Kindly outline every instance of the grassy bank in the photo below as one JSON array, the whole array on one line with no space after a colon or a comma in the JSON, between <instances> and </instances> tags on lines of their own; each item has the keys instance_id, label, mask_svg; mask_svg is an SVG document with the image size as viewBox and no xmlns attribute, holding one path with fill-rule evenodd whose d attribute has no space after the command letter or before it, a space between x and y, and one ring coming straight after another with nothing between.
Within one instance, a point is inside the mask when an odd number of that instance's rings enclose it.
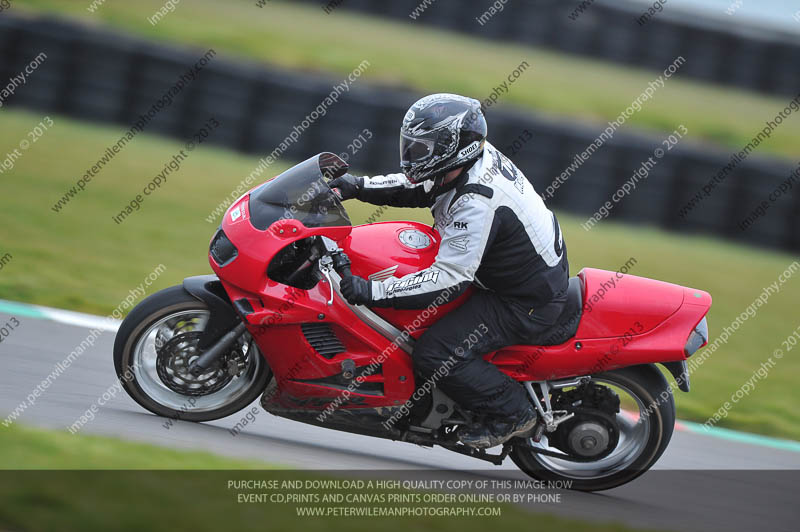
<instances>
[{"instance_id":1,"label":"grassy bank","mask_svg":"<svg viewBox=\"0 0 800 532\"><path fill-rule=\"evenodd\" d=\"M142 0L135 2L106 2L90 13L86 3L67 0L29 0L13 3L18 12L54 13L131 32L160 42L209 47L228 57L243 57L294 69L326 72L337 78L345 76L366 58L371 64L358 83L372 83L413 88L422 92L457 92L484 100L525 60L529 66L500 101L537 111L594 122L599 134L609 120L614 120L658 75L654 73L590 59L452 33L409 22L404 23L348 12L346 5L329 15L315 5L295 5L274 0L259 9L252 0L222 3L211 0L195 0L189 4L180 4L154 27L146 20L164 5L163 0ZM681 123L689 129L691 140L712 140L738 152L787 104L789 98L769 96L682 79L679 75L670 79L628 124L669 134ZM787 120L758 151L795 158L800 140L800 119Z\"/></svg>"},{"instance_id":2,"label":"grassy bank","mask_svg":"<svg viewBox=\"0 0 800 532\"><path fill-rule=\"evenodd\" d=\"M88 125L54 115L55 125L17 161L14 169L2 175L0 225L5 228L0 246L0 256L8 252L14 258L0 270L0 297L108 315L159 263L167 267L149 292L182 282L183 277L210 272L207 259L208 242L217 224L205 220L219 202L256 166L256 159L201 146L165 184L120 225L111 220L182 146L175 141L144 135L137 137L58 215L50 208L120 132L117 128ZM713 337L740 315L797 257L714 240L667 233L656 229L602 222L589 233L580 228L580 220L560 213L573 275L586 266L616 270L633 257L636 261L629 273L708 290L715 300L708 319ZM703 422L739 389L798 325L797 301L800 290L799 273L776 294L694 373L691 394L677 394L680 417ZM796 407L794 388L800 360L788 353L766 379L758 382L756 389L734 407L720 426L800 439L800 412ZM3 109L3 127L0 131L0 152L16 144L42 117L29 112ZM380 219L413 218L429 221L428 211L388 209ZM374 213L375 207L352 201L347 206L354 223L360 223ZM276 167L265 174L275 174L285 167Z\"/></svg>"}]
</instances>

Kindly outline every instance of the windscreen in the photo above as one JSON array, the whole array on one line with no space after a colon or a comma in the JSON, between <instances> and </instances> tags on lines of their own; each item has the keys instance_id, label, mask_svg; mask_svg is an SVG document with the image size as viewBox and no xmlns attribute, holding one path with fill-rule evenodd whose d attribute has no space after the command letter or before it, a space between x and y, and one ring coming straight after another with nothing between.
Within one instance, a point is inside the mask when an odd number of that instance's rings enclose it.
<instances>
[{"instance_id":1,"label":"windscreen","mask_svg":"<svg viewBox=\"0 0 800 532\"><path fill-rule=\"evenodd\" d=\"M351 222L342 204L328 185L324 177L333 178L343 174L347 169L347 164L333 154L323 153L309 159L293 167L257 188L250 194L250 221L256 229L265 230L274 222L283 219L296 219L308 227L337 226L350 226Z\"/></svg>"}]
</instances>

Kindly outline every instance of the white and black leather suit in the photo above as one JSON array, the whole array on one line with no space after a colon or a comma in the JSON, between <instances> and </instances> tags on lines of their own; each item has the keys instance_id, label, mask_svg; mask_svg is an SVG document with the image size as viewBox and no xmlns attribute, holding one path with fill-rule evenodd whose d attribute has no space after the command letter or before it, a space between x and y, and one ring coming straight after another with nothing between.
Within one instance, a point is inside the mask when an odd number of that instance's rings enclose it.
<instances>
[{"instance_id":1,"label":"white and black leather suit","mask_svg":"<svg viewBox=\"0 0 800 532\"><path fill-rule=\"evenodd\" d=\"M528 405L524 388L482 358L488 353L509 345L559 343L550 332L565 308L569 274L566 248L557 219L518 168L487 141L483 154L453 181L437 188L431 180L414 186L401 174L365 177L357 198L374 204L407 207L430 207L441 239L436 259L429 268L403 277L371 282L372 306L403 308L426 308L444 293L452 294L451 300L472 285L477 289L465 303L439 320L420 337L414 349L413 358L416 371L423 378L431 378L452 355L458 362L437 383L449 397L470 410L510 417Z\"/></svg>"}]
</instances>

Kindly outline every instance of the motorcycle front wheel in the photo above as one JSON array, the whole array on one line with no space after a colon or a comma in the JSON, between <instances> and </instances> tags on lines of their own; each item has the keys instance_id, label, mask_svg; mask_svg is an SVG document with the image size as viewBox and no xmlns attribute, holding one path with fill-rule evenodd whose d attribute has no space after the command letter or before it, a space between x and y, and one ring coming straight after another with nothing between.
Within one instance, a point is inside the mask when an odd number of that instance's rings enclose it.
<instances>
[{"instance_id":1,"label":"motorcycle front wheel","mask_svg":"<svg viewBox=\"0 0 800 532\"><path fill-rule=\"evenodd\" d=\"M114 358L116 373L128 395L142 407L160 416L195 422L209 421L225 417L243 409L256 399L265 389L270 373L268 366L251 336L246 333L210 368L198 376L189 372L189 366L201 353L196 347L210 315L208 307L185 291L181 285L158 291L140 303L123 321L115 339Z\"/></svg>"},{"instance_id":2,"label":"motorcycle front wheel","mask_svg":"<svg viewBox=\"0 0 800 532\"><path fill-rule=\"evenodd\" d=\"M620 397L620 408L614 421L614 428L611 435L616 443L614 448L595 461L585 460L577 462L537 453L530 447L558 452L562 451L550 447L547 433L538 443L529 438L513 445L510 457L521 470L535 479L550 482L548 485L583 491L599 491L617 487L633 480L652 467L665 450L671 438L675 422L675 405L671 389L664 375L654 365L642 365L591 375L591 383L606 387ZM568 433L567 438L574 438L576 447L585 444L591 445L605 437L600 423L587 422Z\"/></svg>"}]
</instances>

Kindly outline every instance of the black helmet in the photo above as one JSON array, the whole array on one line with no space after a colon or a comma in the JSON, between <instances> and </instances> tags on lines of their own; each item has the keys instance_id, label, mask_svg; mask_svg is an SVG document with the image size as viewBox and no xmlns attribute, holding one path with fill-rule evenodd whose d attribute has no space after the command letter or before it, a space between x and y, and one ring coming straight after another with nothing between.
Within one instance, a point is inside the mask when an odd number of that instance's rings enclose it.
<instances>
[{"instance_id":1,"label":"black helmet","mask_svg":"<svg viewBox=\"0 0 800 532\"><path fill-rule=\"evenodd\" d=\"M452 94L441 93L427 96L414 103L407 112L404 118L400 134L400 148L401 168L410 182L416 183L435 178L447 171L464 165L480 157L483 151L487 132L487 125L478 100Z\"/></svg>"}]
</instances>

